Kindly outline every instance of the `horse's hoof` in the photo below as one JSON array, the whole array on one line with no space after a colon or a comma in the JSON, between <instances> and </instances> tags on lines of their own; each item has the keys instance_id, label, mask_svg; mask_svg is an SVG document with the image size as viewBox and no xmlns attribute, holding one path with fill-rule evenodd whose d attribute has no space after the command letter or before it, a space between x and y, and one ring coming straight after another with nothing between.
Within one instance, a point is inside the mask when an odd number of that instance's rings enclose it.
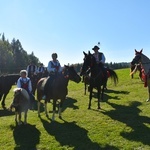
<instances>
[{"instance_id":1,"label":"horse's hoof","mask_svg":"<svg viewBox=\"0 0 150 150\"><path fill-rule=\"evenodd\" d=\"M88 107L89 111L91 108L92 107Z\"/></svg>"},{"instance_id":2,"label":"horse's hoof","mask_svg":"<svg viewBox=\"0 0 150 150\"><path fill-rule=\"evenodd\" d=\"M98 107L98 110L102 109L100 108L102 107Z\"/></svg>"},{"instance_id":3,"label":"horse's hoof","mask_svg":"<svg viewBox=\"0 0 150 150\"><path fill-rule=\"evenodd\" d=\"M150 102L150 99L147 99L146 102Z\"/></svg>"},{"instance_id":4,"label":"horse's hoof","mask_svg":"<svg viewBox=\"0 0 150 150\"><path fill-rule=\"evenodd\" d=\"M62 119L62 116L59 116L59 119Z\"/></svg>"},{"instance_id":5,"label":"horse's hoof","mask_svg":"<svg viewBox=\"0 0 150 150\"><path fill-rule=\"evenodd\" d=\"M22 126L22 122L18 122L19 127L21 124Z\"/></svg>"}]
</instances>

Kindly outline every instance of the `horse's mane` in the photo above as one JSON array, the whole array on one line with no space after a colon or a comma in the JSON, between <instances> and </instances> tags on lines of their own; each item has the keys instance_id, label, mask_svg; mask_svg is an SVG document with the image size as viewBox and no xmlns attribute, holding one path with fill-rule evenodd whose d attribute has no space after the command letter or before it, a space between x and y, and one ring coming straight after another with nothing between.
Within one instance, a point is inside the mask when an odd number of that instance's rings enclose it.
<instances>
[{"instance_id":1,"label":"horse's mane","mask_svg":"<svg viewBox=\"0 0 150 150\"><path fill-rule=\"evenodd\" d=\"M16 88L15 87L14 92L21 91L22 94L29 102L30 98L28 93L25 89L21 88Z\"/></svg>"},{"instance_id":2,"label":"horse's mane","mask_svg":"<svg viewBox=\"0 0 150 150\"><path fill-rule=\"evenodd\" d=\"M149 72L150 66L150 60L147 56L142 53L141 56L141 60L142 66L146 74Z\"/></svg>"}]
</instances>

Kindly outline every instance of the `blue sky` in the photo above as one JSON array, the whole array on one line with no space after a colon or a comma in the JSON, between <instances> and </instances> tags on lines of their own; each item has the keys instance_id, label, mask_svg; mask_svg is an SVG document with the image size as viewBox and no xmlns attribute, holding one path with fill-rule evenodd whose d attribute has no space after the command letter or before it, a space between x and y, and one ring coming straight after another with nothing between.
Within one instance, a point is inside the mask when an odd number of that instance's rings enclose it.
<instances>
[{"instance_id":1,"label":"blue sky","mask_svg":"<svg viewBox=\"0 0 150 150\"><path fill-rule=\"evenodd\" d=\"M130 62L134 56L134 49L140 50L142 47L144 55L150 56L150 7L150 0L0 0L1 7L0 12L1 23L0 24L0 33L4 33L6 38L10 41L14 38L19 39L23 47L29 54L33 51L34 53L45 66L47 66L49 60L51 60L51 54L54 52L58 53L58 58L62 66L68 64L83 63L83 51L88 52L89 50L93 52L91 48L99 42L101 43L100 47L106 58L106 62Z\"/></svg>"}]
</instances>

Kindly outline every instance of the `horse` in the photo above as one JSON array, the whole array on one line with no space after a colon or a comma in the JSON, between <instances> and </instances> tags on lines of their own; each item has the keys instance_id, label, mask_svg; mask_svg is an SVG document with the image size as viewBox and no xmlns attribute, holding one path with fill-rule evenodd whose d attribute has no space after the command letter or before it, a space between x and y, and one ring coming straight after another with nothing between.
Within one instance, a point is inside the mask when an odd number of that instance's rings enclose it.
<instances>
[{"instance_id":1,"label":"horse","mask_svg":"<svg viewBox=\"0 0 150 150\"><path fill-rule=\"evenodd\" d=\"M133 72L137 73L135 72L139 71L139 77L141 80L142 81L143 81L142 76L142 67L140 63L136 64L134 64L134 65L130 63L130 73L134 71L132 70L136 70ZM136 56L138 52L135 48L135 54ZM133 79L133 74L131 74L131 78ZM141 49L141 51L142 51L142 50Z\"/></svg>"},{"instance_id":2,"label":"horse","mask_svg":"<svg viewBox=\"0 0 150 150\"><path fill-rule=\"evenodd\" d=\"M88 74L89 72L91 73L90 80L90 86L89 91L90 89L89 102L88 109L91 109L91 104L93 88L96 88L97 90L98 105L98 109L102 108L100 106L100 98L103 102L104 89L106 86L107 81L108 77L106 73L105 77L104 74L101 70L99 66L96 61L95 57L90 53L90 50L88 54L84 52L83 53L85 57L84 56L84 60L82 68L80 74L81 76L84 75ZM108 70L111 78L112 79L113 79L115 85L116 85L118 81L118 77L116 73L112 69L106 68L105 68L107 73ZM102 85L102 90L101 88Z\"/></svg>"},{"instance_id":3,"label":"horse","mask_svg":"<svg viewBox=\"0 0 150 150\"><path fill-rule=\"evenodd\" d=\"M50 87L44 104L45 104L45 112L46 116L48 116L47 111L47 102L49 102L51 98L53 101L53 110L52 121L56 120L55 119L56 106L56 102L59 98L60 100L59 109L58 114L59 112L59 118L61 118L61 113L63 104L65 100L67 93L68 95L68 90L67 88L69 80L73 81L77 83L79 83L81 81L81 77L78 75L73 66L66 66L65 64L62 74L58 74L56 78L53 81L49 87ZM44 85L46 82L51 76L49 77L42 78L38 81L37 86L37 91L38 109L38 115L40 118L40 104L42 99L44 87Z\"/></svg>"},{"instance_id":4,"label":"horse","mask_svg":"<svg viewBox=\"0 0 150 150\"><path fill-rule=\"evenodd\" d=\"M38 74L31 74L29 77L31 81L32 85L32 92L34 96L35 94L37 83L39 79L37 75Z\"/></svg>"},{"instance_id":5,"label":"horse","mask_svg":"<svg viewBox=\"0 0 150 150\"><path fill-rule=\"evenodd\" d=\"M2 100L1 104L4 109L5 107L5 100L9 92L12 87L12 85L14 85L17 81L20 76L19 74L10 74L6 75L1 75L0 78L0 102Z\"/></svg>"},{"instance_id":6,"label":"horse","mask_svg":"<svg viewBox=\"0 0 150 150\"><path fill-rule=\"evenodd\" d=\"M21 117L21 113L24 112L24 124L27 124L27 114L30 104L30 98L28 93L25 89L21 88L15 88L14 91L14 96L13 101L9 109L12 110L14 107L15 109L15 118L16 124L17 122L19 126L20 125L22 124Z\"/></svg>"},{"instance_id":7,"label":"horse","mask_svg":"<svg viewBox=\"0 0 150 150\"><path fill-rule=\"evenodd\" d=\"M142 53L143 49L139 50L141 51L137 51L137 53L133 59L131 63L133 65L140 63L141 63L143 69L145 74L145 87L148 87L148 99L145 101L149 102L150 100L150 59ZM133 72L130 74L134 74L134 70Z\"/></svg>"}]
</instances>

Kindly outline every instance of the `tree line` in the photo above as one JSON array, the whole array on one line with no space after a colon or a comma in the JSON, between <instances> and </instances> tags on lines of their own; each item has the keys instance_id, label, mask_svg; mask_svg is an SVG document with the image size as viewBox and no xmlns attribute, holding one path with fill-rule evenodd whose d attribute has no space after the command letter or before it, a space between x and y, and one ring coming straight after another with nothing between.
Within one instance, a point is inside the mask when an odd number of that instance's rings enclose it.
<instances>
[{"instance_id":1,"label":"tree line","mask_svg":"<svg viewBox=\"0 0 150 150\"><path fill-rule=\"evenodd\" d=\"M20 42L18 38L17 41L14 37L10 43L8 39L5 38L4 32L3 34L0 34L0 74L6 74L19 73L21 69L26 69L30 62L33 61L35 65L39 66L40 62L41 63L39 59L35 56L33 51L32 50L31 54L28 54L26 50L25 51L23 47ZM129 63L114 63L110 62L112 63L106 63L105 66L110 68L115 69L127 68L129 67ZM82 63L76 63L78 64L73 64L77 72L80 72L81 66L82 68Z\"/></svg>"}]
</instances>

